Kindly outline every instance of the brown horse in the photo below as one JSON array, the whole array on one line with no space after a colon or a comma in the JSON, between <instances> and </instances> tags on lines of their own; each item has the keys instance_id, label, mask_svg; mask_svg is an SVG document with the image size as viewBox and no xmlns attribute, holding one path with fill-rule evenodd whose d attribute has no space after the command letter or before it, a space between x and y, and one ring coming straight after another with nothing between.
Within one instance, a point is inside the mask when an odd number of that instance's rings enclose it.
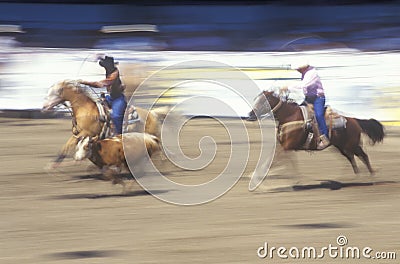
<instances>
[{"instance_id":1,"label":"brown horse","mask_svg":"<svg viewBox=\"0 0 400 264\"><path fill-rule=\"evenodd\" d=\"M310 143L308 139L309 131L307 131L307 122L305 121L303 112L298 104L284 101L278 95L271 91L263 91L256 99L252 110L249 114L248 121L254 121L271 111L278 122L278 134L280 143L285 150L316 150L316 147L305 147L305 145L312 146L316 146L317 137L314 137ZM360 172L353 156L355 155L360 158L367 167L370 173L375 173L370 164L369 158L360 145L361 137L361 133L365 133L371 140L371 144L378 142L382 142L385 135L383 125L374 119L364 120L348 117L344 117L346 121L344 127L337 129L332 129L332 126L329 127L331 132L330 138L331 144L337 148L350 162L355 173Z\"/></svg>"},{"instance_id":2,"label":"brown horse","mask_svg":"<svg viewBox=\"0 0 400 264\"><path fill-rule=\"evenodd\" d=\"M49 88L48 95L43 106L43 111L47 111L52 109L58 105L69 101L72 109L72 121L73 125L72 130L73 134L62 148L54 164L59 164L70 152L74 150L79 138L89 136L98 136L104 131L105 127L106 119L103 119L99 109L96 103L80 85L77 81L69 80L65 80L57 83ZM156 109L149 111L143 108L135 107L140 118L140 124L129 126L128 132L145 132L160 138L161 131L161 121L164 116Z\"/></svg>"}]
</instances>

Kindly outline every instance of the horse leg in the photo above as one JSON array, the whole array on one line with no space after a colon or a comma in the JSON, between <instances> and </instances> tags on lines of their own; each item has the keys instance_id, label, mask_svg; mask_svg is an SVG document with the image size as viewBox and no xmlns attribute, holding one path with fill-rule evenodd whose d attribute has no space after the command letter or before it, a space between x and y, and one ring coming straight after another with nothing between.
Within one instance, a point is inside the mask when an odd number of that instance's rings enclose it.
<instances>
[{"instance_id":1,"label":"horse leg","mask_svg":"<svg viewBox=\"0 0 400 264\"><path fill-rule=\"evenodd\" d=\"M373 175L375 172L372 168L370 163L368 155L364 152L361 146L358 146L355 151L355 155L361 159L362 161L367 167L371 175Z\"/></svg>"},{"instance_id":2,"label":"horse leg","mask_svg":"<svg viewBox=\"0 0 400 264\"><path fill-rule=\"evenodd\" d=\"M357 174L359 173L359 170L357 166L356 162L354 158L354 153L350 153L347 151L340 149L339 149L342 154L343 155L348 159L352 166L354 173Z\"/></svg>"},{"instance_id":3,"label":"horse leg","mask_svg":"<svg viewBox=\"0 0 400 264\"><path fill-rule=\"evenodd\" d=\"M291 167L292 171L297 173L299 171L297 161L294 152L289 150L284 150L282 146L278 145L277 144L276 148L272 163L270 169L268 173L272 175L276 174L281 170L288 170L288 167Z\"/></svg>"},{"instance_id":4,"label":"horse leg","mask_svg":"<svg viewBox=\"0 0 400 264\"><path fill-rule=\"evenodd\" d=\"M72 147L76 146L78 140L77 136L74 135L69 138L69 139L64 145L61 150L58 156L55 160L52 167L55 168L59 166L60 164L71 150L72 148Z\"/></svg>"}]
</instances>

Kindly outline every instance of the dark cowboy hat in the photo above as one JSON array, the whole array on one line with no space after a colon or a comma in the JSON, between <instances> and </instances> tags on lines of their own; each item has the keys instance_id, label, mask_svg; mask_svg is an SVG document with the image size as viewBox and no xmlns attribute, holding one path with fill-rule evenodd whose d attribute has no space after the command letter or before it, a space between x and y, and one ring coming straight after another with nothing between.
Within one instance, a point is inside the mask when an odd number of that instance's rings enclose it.
<instances>
[{"instance_id":1,"label":"dark cowboy hat","mask_svg":"<svg viewBox=\"0 0 400 264\"><path fill-rule=\"evenodd\" d=\"M100 58L99 63L99 65L105 68L113 68L119 63L114 62L114 58L110 56L105 56L104 58Z\"/></svg>"}]
</instances>

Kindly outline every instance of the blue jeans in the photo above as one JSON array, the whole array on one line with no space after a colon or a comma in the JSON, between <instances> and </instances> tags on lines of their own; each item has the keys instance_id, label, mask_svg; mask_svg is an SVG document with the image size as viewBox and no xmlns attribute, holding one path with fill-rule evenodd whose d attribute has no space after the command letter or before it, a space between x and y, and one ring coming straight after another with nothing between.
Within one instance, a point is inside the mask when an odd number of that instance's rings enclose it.
<instances>
[{"instance_id":1,"label":"blue jeans","mask_svg":"<svg viewBox=\"0 0 400 264\"><path fill-rule=\"evenodd\" d=\"M125 110L127 106L126 99L125 101L125 97L122 93L122 95L116 98L112 99L110 95L106 95L105 100L110 104L112 109L111 118L114 125L115 126L116 134L122 134L123 119L124 117Z\"/></svg>"},{"instance_id":2,"label":"blue jeans","mask_svg":"<svg viewBox=\"0 0 400 264\"><path fill-rule=\"evenodd\" d=\"M328 139L329 138L328 133L328 129L324 118L325 106L325 97L321 96L323 97L317 97L314 102L314 107L315 115L321 135L325 135Z\"/></svg>"}]
</instances>

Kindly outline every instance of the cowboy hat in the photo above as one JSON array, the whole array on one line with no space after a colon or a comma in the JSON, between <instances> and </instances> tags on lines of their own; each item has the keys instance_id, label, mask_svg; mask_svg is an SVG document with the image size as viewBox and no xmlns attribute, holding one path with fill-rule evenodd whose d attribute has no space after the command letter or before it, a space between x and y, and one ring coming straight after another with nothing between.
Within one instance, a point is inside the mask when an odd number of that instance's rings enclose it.
<instances>
[{"instance_id":1,"label":"cowboy hat","mask_svg":"<svg viewBox=\"0 0 400 264\"><path fill-rule=\"evenodd\" d=\"M114 62L114 58L109 56L105 56L104 58L100 58L99 63L99 65L105 68L112 68L119 63Z\"/></svg>"},{"instance_id":2,"label":"cowboy hat","mask_svg":"<svg viewBox=\"0 0 400 264\"><path fill-rule=\"evenodd\" d=\"M293 70L297 70L306 68L310 66L309 61L305 59L300 60L296 61L291 64L291 69Z\"/></svg>"}]
</instances>

